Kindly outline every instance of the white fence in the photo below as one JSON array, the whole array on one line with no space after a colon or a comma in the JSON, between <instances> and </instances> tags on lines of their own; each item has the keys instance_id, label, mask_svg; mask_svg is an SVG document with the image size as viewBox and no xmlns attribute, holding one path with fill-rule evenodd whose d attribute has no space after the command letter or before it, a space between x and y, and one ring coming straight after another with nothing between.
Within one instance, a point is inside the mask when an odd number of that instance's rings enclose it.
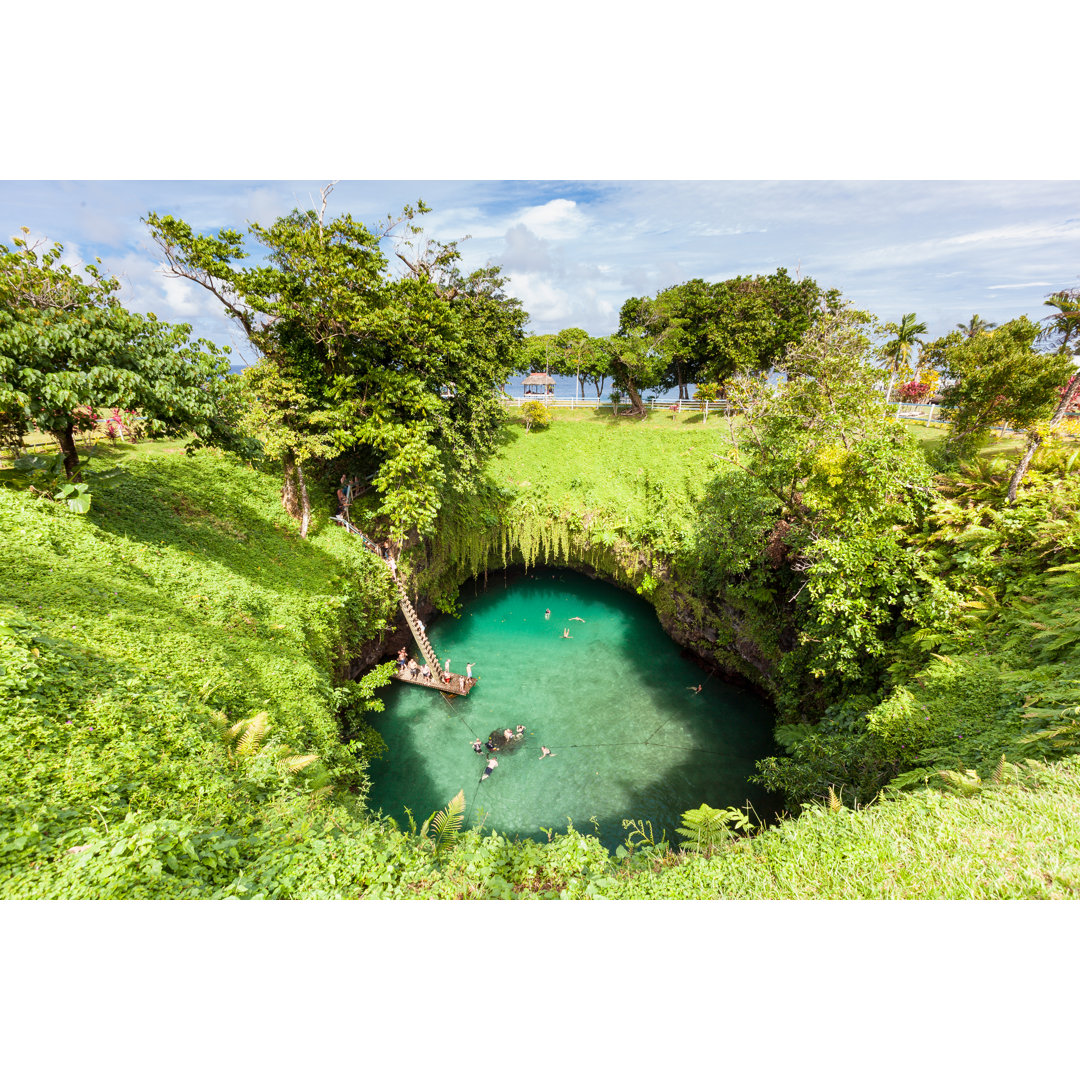
<instances>
[{"instance_id":1,"label":"white fence","mask_svg":"<svg viewBox=\"0 0 1080 1080\"><path fill-rule=\"evenodd\" d=\"M503 403L508 407L519 407L531 401L539 402L550 407L575 409L602 410L611 410L615 408L609 400L598 402L593 398L546 397L542 395L528 395L503 398ZM642 401L648 411L668 411L680 413L703 413L705 418L712 413L726 414L730 409L726 400L709 401L693 400L670 401L658 400L651 401L646 398ZM628 398L623 398L618 407L620 412L624 411L632 407Z\"/></svg>"}]
</instances>

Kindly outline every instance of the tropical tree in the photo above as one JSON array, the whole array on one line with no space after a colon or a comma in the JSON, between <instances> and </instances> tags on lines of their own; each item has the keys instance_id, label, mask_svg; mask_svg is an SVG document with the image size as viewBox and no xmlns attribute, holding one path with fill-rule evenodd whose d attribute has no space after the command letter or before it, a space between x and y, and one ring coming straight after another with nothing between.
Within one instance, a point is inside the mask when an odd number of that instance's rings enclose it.
<instances>
[{"instance_id":1,"label":"tropical tree","mask_svg":"<svg viewBox=\"0 0 1080 1080\"><path fill-rule=\"evenodd\" d=\"M581 368L582 382L591 383L596 393L598 409L600 407L607 378L613 374L616 355L610 338L594 337L591 341L591 346Z\"/></svg>"},{"instance_id":2,"label":"tropical tree","mask_svg":"<svg viewBox=\"0 0 1080 1080\"><path fill-rule=\"evenodd\" d=\"M1080 339L1080 289L1054 293L1044 304L1056 309L1054 314L1047 316L1047 325L1039 334L1040 340L1057 346L1056 355L1068 358L1073 366L1049 420L1044 429L1034 428L1029 432L1027 445L1010 481L1008 500L1011 505L1015 501L1020 484L1029 467L1034 454L1045 438L1058 427L1071 406L1080 399L1080 367L1076 366L1075 345L1069 346Z\"/></svg>"},{"instance_id":3,"label":"tropical tree","mask_svg":"<svg viewBox=\"0 0 1080 1080\"><path fill-rule=\"evenodd\" d=\"M930 469L912 436L892 419L879 386L878 351L871 340L876 327L868 313L846 309L824 315L786 355L782 369L789 378L774 387L761 378L741 377L729 381L729 400L740 409L739 423L732 426L735 471L718 475L701 517L702 555L721 587L763 562L763 554L793 578L784 584L794 618L806 630L783 663L793 672L801 667L812 680L830 679L830 687L863 677L884 650L899 608L915 603L933 575L902 542L895 527L919 521L931 501Z\"/></svg>"},{"instance_id":4,"label":"tropical tree","mask_svg":"<svg viewBox=\"0 0 1080 1080\"><path fill-rule=\"evenodd\" d=\"M275 369L251 384L265 394L265 418L288 428L276 441L284 468L283 504L303 523L310 514L304 464L321 465L332 452L347 453L371 481L378 498L377 511L397 538L414 529L428 534L448 491L464 491L493 449L504 416L496 391L518 366L525 314L518 301L505 295L497 267L461 274L457 246L427 241L413 221L429 209L422 203L371 229L346 214L326 221L327 187L320 210L295 211L268 226L249 225L249 238L267 252L264 265L248 265L244 234L230 229L199 236L184 221L152 214L146 219L172 274L193 281L214 295L260 353L260 364ZM392 276L381 243L401 228L408 243L396 252L408 273Z\"/></svg>"},{"instance_id":5,"label":"tropical tree","mask_svg":"<svg viewBox=\"0 0 1080 1080\"><path fill-rule=\"evenodd\" d=\"M780 362L788 346L799 341L825 308L835 310L839 303L839 293L822 291L812 278L793 279L783 267L773 275L735 278L711 283L698 278L660 291L654 298L630 298L620 311L620 333L635 327L666 335L669 366L660 385L665 388L678 387L680 398L689 398L687 383L707 381L722 384L735 374L766 370Z\"/></svg>"},{"instance_id":6,"label":"tropical tree","mask_svg":"<svg viewBox=\"0 0 1080 1080\"><path fill-rule=\"evenodd\" d=\"M994 331L969 339L956 330L928 346L927 352L953 382L943 393L943 405L952 411L953 423L946 446L952 455L960 459L971 456L991 427L1004 422L1020 430L1034 430L1051 418L1059 389L1068 379L1072 366L1070 358L1060 353L1040 352L1033 347L1040 328L1023 316L1003 325Z\"/></svg>"},{"instance_id":7,"label":"tropical tree","mask_svg":"<svg viewBox=\"0 0 1080 1080\"><path fill-rule=\"evenodd\" d=\"M977 314L973 314L968 323L959 323L955 324L957 329L961 331L966 338L973 338L982 333L989 332L996 328L997 324L992 322L987 321Z\"/></svg>"},{"instance_id":8,"label":"tropical tree","mask_svg":"<svg viewBox=\"0 0 1080 1080\"><path fill-rule=\"evenodd\" d=\"M155 316L130 313L118 300L119 280L104 276L96 265L85 266L84 277L62 263L63 247L58 243L40 254L23 236L14 238L12 249L0 244L0 424L11 438L30 424L54 437L63 451L66 476L71 479L81 470L74 435L96 425L95 408L136 409L148 436L193 434L210 441L217 386L227 371L226 351L204 340L190 341L190 326L163 324Z\"/></svg>"},{"instance_id":9,"label":"tropical tree","mask_svg":"<svg viewBox=\"0 0 1080 1080\"><path fill-rule=\"evenodd\" d=\"M666 331L651 333L643 328L634 328L625 332L610 336L606 346L611 360L614 389L626 393L632 404L626 415L645 416L646 410L641 397L642 391L659 385L669 362L664 350Z\"/></svg>"},{"instance_id":10,"label":"tropical tree","mask_svg":"<svg viewBox=\"0 0 1080 1080\"><path fill-rule=\"evenodd\" d=\"M587 366L591 353L592 338L584 329L574 327L561 330L555 335L554 341L555 347L552 368L557 374L575 377L579 394L583 397L584 389L581 371L583 366Z\"/></svg>"},{"instance_id":11,"label":"tropical tree","mask_svg":"<svg viewBox=\"0 0 1080 1080\"><path fill-rule=\"evenodd\" d=\"M886 401L890 400L893 383L899 371L903 368L909 366L909 360L913 346L921 341L920 336L928 331L925 323L917 322L915 313L903 314L900 324L886 323L883 330L894 335L882 348L882 355L889 359L889 379L886 391Z\"/></svg>"}]
</instances>

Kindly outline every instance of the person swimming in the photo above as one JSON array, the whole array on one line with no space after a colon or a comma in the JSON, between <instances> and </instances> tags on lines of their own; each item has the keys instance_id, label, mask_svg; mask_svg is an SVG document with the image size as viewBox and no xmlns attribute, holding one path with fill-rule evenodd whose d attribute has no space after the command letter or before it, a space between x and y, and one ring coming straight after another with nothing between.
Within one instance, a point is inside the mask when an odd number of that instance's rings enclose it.
<instances>
[{"instance_id":1,"label":"person swimming","mask_svg":"<svg viewBox=\"0 0 1080 1080\"><path fill-rule=\"evenodd\" d=\"M499 761L493 757L488 759L486 768L481 778L481 782L487 779L498 765Z\"/></svg>"},{"instance_id":2,"label":"person swimming","mask_svg":"<svg viewBox=\"0 0 1080 1080\"><path fill-rule=\"evenodd\" d=\"M550 608L547 608L544 615L545 619L550 619L551 612Z\"/></svg>"},{"instance_id":3,"label":"person swimming","mask_svg":"<svg viewBox=\"0 0 1080 1080\"><path fill-rule=\"evenodd\" d=\"M515 734L515 738L519 739L523 737L525 733L525 729L524 725L516 725Z\"/></svg>"},{"instance_id":4,"label":"person swimming","mask_svg":"<svg viewBox=\"0 0 1080 1080\"><path fill-rule=\"evenodd\" d=\"M481 740L477 737L472 744L472 749L478 754L483 754L483 746Z\"/></svg>"},{"instance_id":5,"label":"person swimming","mask_svg":"<svg viewBox=\"0 0 1080 1080\"><path fill-rule=\"evenodd\" d=\"M569 628L564 628L562 636L563 639L570 639L571 637L569 630Z\"/></svg>"},{"instance_id":6,"label":"person swimming","mask_svg":"<svg viewBox=\"0 0 1080 1080\"><path fill-rule=\"evenodd\" d=\"M550 749L545 746L541 747L542 752L540 756L539 760L543 760L546 756L552 756Z\"/></svg>"}]
</instances>

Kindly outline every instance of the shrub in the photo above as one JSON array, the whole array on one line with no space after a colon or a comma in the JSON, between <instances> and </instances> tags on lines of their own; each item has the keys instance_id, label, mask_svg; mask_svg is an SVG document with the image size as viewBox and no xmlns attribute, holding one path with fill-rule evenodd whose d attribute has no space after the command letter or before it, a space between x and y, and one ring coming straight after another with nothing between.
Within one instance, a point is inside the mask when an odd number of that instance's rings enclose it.
<instances>
[{"instance_id":1,"label":"shrub","mask_svg":"<svg viewBox=\"0 0 1080 1080\"><path fill-rule=\"evenodd\" d=\"M534 426L538 428L546 428L553 422L554 416L552 409L544 403L537 402L528 402L522 406L522 419L527 432Z\"/></svg>"}]
</instances>

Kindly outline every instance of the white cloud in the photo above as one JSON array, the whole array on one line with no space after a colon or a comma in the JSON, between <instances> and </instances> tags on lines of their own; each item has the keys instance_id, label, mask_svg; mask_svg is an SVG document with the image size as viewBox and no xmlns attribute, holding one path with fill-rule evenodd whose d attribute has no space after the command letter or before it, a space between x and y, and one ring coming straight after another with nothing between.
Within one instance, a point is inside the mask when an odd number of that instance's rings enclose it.
<instances>
[{"instance_id":1,"label":"white cloud","mask_svg":"<svg viewBox=\"0 0 1080 1080\"><path fill-rule=\"evenodd\" d=\"M538 206L530 207L520 214L515 223L523 225L542 238L553 240L564 240L577 238L587 228L588 220L573 200L558 198Z\"/></svg>"},{"instance_id":2,"label":"white cloud","mask_svg":"<svg viewBox=\"0 0 1080 1080\"><path fill-rule=\"evenodd\" d=\"M1047 281L1030 282L1013 284L1000 284L987 286L987 288L992 290L1003 289L1013 289L1039 287L1052 287L1052 283Z\"/></svg>"}]
</instances>

